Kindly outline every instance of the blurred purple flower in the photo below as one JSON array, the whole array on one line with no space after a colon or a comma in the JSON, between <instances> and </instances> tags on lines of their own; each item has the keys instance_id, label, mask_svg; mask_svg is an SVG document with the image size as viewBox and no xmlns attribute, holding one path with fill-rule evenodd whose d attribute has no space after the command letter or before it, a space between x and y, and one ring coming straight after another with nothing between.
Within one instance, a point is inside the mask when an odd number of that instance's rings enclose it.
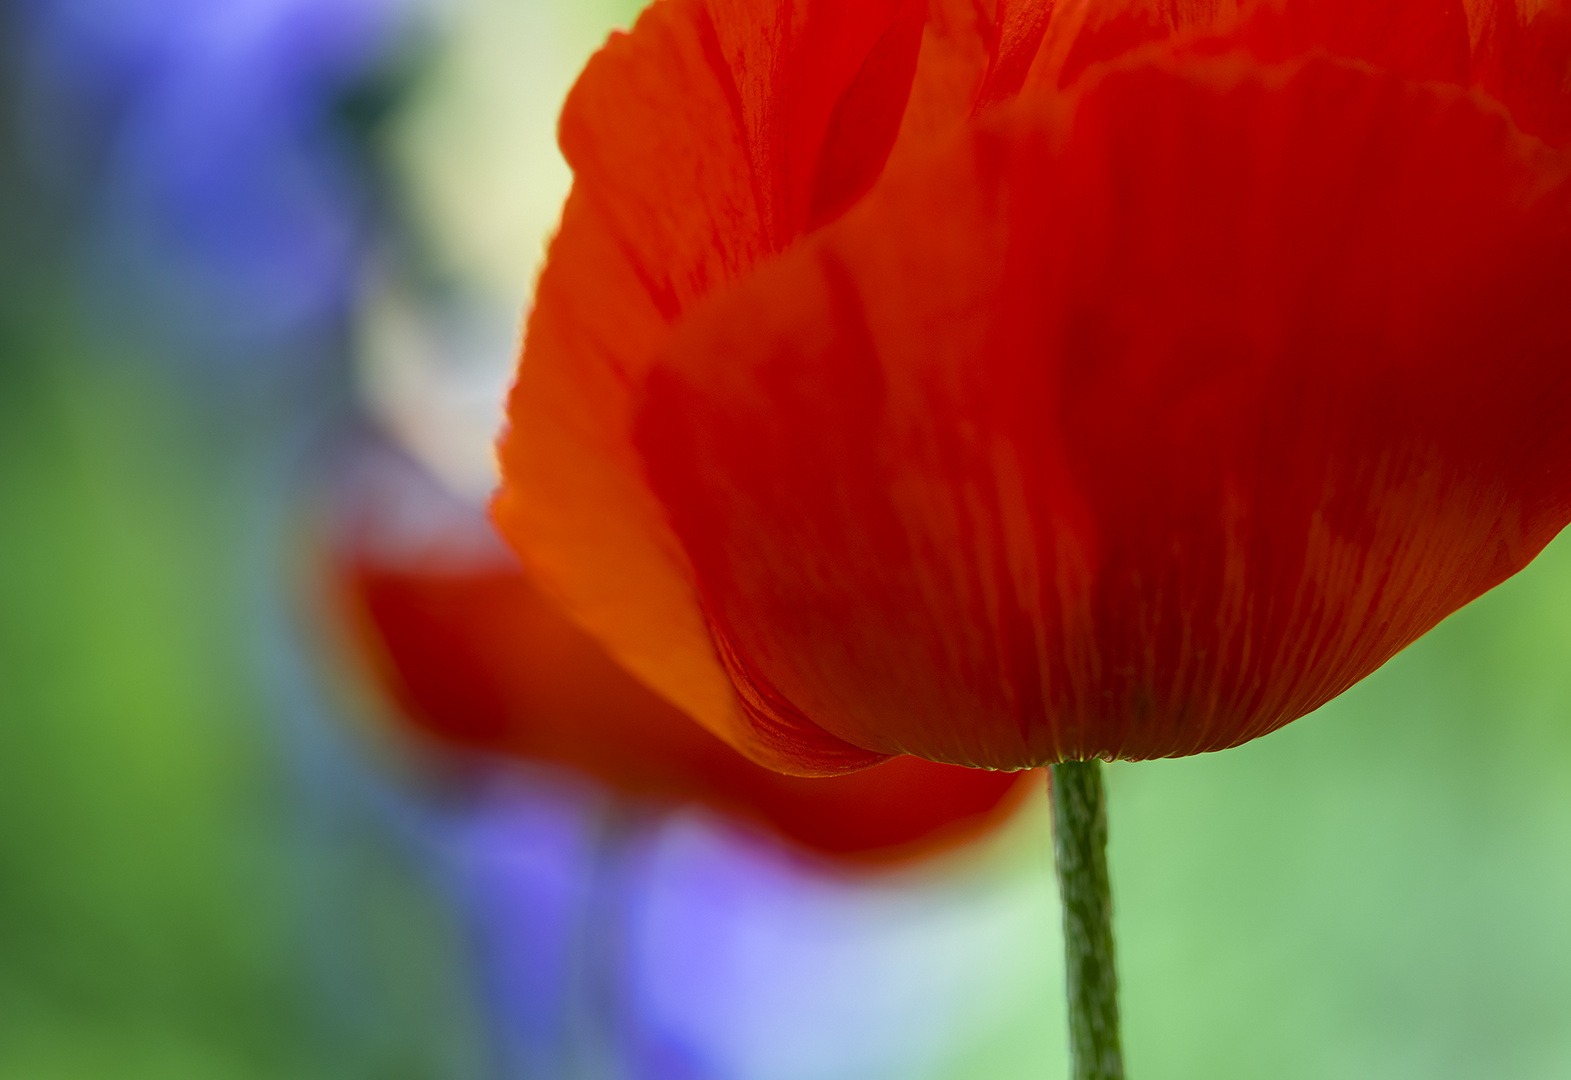
<instances>
[{"instance_id":1,"label":"blurred purple flower","mask_svg":"<svg viewBox=\"0 0 1571 1080\"><path fill-rule=\"evenodd\" d=\"M1034 1075L1053 1038L1036 1019L1049 1013L1057 939L1039 914L1053 901L1048 865L1022 865L1001 850L896 872L849 874L700 811L638 812L588 783L542 768L499 770L469 787L468 798L440 813L426 841L446 873L472 942L500 1078L613 1076L629 1080L877 1080L963 1076L977 1045L1003 1051L991 1076ZM1030 851L1040 850L1045 821L1028 818L1014 824Z\"/></svg>"},{"instance_id":2,"label":"blurred purple flower","mask_svg":"<svg viewBox=\"0 0 1571 1080\"><path fill-rule=\"evenodd\" d=\"M350 291L366 233L366 198L337 108L351 88L387 58L409 22L412 0L23 0L31 91L27 145L35 165L59 185L79 187L87 281L94 311L114 327L157 330L206 354L269 350L337 319Z\"/></svg>"},{"instance_id":3,"label":"blurred purple flower","mask_svg":"<svg viewBox=\"0 0 1571 1080\"><path fill-rule=\"evenodd\" d=\"M582 1057L609 1042L610 1031L586 1031L572 990L587 975L584 953L595 908L596 864L602 862L597 825L603 799L587 785L541 770L524 782L477 793L476 801L453 817L438 856L451 866L457 897L471 939L476 970L488 1008L494 1058L499 1077L574 1076L584 1072Z\"/></svg>"}]
</instances>

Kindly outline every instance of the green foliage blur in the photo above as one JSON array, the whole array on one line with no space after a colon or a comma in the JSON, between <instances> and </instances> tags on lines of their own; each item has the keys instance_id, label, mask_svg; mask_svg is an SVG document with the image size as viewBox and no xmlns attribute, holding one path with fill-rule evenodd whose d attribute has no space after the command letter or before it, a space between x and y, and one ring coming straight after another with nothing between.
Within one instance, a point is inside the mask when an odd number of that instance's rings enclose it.
<instances>
[{"instance_id":1,"label":"green foliage blur","mask_svg":"<svg viewBox=\"0 0 1571 1080\"><path fill-rule=\"evenodd\" d=\"M265 512L255 482L278 435L284 401L226 414L134 342L87 328L73 271L79 253L71 192L41 186L16 160L15 57L7 52L0 129L0 1078L10 1080L250 1080L264 1078L459 1078L477 1075L474 1025L461 976L457 933L409 847L371 813L313 801L273 723L283 700L266 678L257 598L278 591L268 567L283 524Z\"/></svg>"},{"instance_id":2,"label":"green foliage blur","mask_svg":"<svg viewBox=\"0 0 1571 1080\"><path fill-rule=\"evenodd\" d=\"M1176 761L1117 765L1111 769L1112 845L1131 1075L1153 1079L1354 1077L1387 1080L1555 1080L1571 1075L1571 536L1561 536L1527 570L1462 610L1342 698L1271 736L1228 752Z\"/></svg>"},{"instance_id":3,"label":"green foliage blur","mask_svg":"<svg viewBox=\"0 0 1571 1080\"><path fill-rule=\"evenodd\" d=\"M147 370L84 362L71 341L36 330L21 342L8 334L6 385L0 404L0 872L0 1076L8 1080L461 1076L466 1034L456 973L459 949L408 855L370 820L325 823L300 813L279 741L266 728L269 696L251 659L241 559L246 500L232 485L238 448L218 445L174 388L151 385Z\"/></svg>"}]
</instances>

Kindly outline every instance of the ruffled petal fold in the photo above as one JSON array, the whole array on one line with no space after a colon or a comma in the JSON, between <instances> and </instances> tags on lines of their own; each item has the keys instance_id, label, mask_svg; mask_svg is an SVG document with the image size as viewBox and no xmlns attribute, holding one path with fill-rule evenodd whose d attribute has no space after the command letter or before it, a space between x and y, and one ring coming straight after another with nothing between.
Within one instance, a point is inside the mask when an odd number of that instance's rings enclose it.
<instances>
[{"instance_id":1,"label":"ruffled petal fold","mask_svg":"<svg viewBox=\"0 0 1571 1080\"><path fill-rule=\"evenodd\" d=\"M719 660L685 555L645 487L630 442L632 396L670 324L711 293L840 213L875 183L902 128L913 91L936 113L958 118L912 142L936 138L968 115L994 68L1021 64L1046 0L1004 0L1001 9L971 4L973 19L950 36L974 38L976 77L969 82L926 56L936 47L923 0L804 0L660 0L593 58L565 104L560 142L576 182L538 285L500 454L505 482L492 508L496 521L540 581L640 679L760 760L792 772L805 760L838 762L829 772L869 765L883 756L838 743L811 723L796 731L783 721L761 742Z\"/></svg>"}]
</instances>

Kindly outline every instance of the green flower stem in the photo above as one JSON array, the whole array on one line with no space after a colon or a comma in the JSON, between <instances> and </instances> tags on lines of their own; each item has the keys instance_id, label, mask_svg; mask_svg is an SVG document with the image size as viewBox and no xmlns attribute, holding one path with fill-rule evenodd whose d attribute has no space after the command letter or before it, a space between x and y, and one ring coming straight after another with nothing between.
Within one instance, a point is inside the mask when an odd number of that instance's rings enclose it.
<instances>
[{"instance_id":1,"label":"green flower stem","mask_svg":"<svg viewBox=\"0 0 1571 1080\"><path fill-rule=\"evenodd\" d=\"M1110 886L1106 860L1107 818L1100 762L1065 762L1051 766L1051 789L1057 874L1063 906L1072 1080L1124 1080L1124 1072L1120 1038Z\"/></svg>"}]
</instances>

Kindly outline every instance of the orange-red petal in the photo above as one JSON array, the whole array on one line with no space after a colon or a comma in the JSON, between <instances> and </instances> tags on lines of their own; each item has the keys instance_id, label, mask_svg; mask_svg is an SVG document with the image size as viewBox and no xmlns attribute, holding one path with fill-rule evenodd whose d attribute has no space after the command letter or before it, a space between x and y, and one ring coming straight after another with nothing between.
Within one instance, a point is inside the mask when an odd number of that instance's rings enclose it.
<instances>
[{"instance_id":1,"label":"orange-red petal","mask_svg":"<svg viewBox=\"0 0 1571 1080\"><path fill-rule=\"evenodd\" d=\"M632 393L673 321L710 293L796 240L805 229L834 217L876 180L892 147L914 79L933 108L959 113L917 68L927 5L913 0L845 4L835 0L660 0L591 61L565 106L559 133L576 182L539 285L500 453L505 482L493 509L497 521L539 580L639 678L756 757L786 769L850 770L879 760L881 755L840 743L812 724L793 729L783 719L765 735L747 716L717 657L684 553L646 489L629 443ZM984 57L1018 57L1029 45L1030 16L1043 2L1009 0L1009 34L992 34Z\"/></svg>"},{"instance_id":2,"label":"orange-red petal","mask_svg":"<svg viewBox=\"0 0 1571 1080\"><path fill-rule=\"evenodd\" d=\"M1260 0L1243 35L1259 57L1270 60L1290 58L1318 48L1336 56L1363 61L1410 79L1467 85L1470 75L1470 45L1468 21L1461 0L1381 0L1375 4L1362 0Z\"/></svg>"},{"instance_id":3,"label":"orange-red petal","mask_svg":"<svg viewBox=\"0 0 1571 1080\"><path fill-rule=\"evenodd\" d=\"M1198 43L1219 35L1225 48L1245 44L1262 60L1281 61L1319 50L1332 55L1366 62L1412 79L1468 84L1470 67L1469 24L1460 0L1244 0L1070 0L1056 10L1034 78L1055 87L1069 86L1094 65L1116 61L1144 45L1185 38Z\"/></svg>"},{"instance_id":4,"label":"orange-red petal","mask_svg":"<svg viewBox=\"0 0 1571 1080\"><path fill-rule=\"evenodd\" d=\"M910 857L974 837L1006 816L1022 793L1026 776L961 770L906 757L844 777L812 779L785 776L752 763L631 678L598 645L550 604L499 546L478 514L425 491L428 484L406 469L384 469L379 483L352 491L364 520L341 536L336 554L338 595L365 657L407 725L443 746L568 767L605 784L624 796L665 803L702 803L729 816L760 824L820 854L863 859ZM395 535L412 524L421 535L416 542Z\"/></svg>"},{"instance_id":5,"label":"orange-red petal","mask_svg":"<svg viewBox=\"0 0 1571 1080\"><path fill-rule=\"evenodd\" d=\"M981 108L1012 98L1020 89L1037 52L1054 6L1051 0L930 0L921 54L895 154L925 146L946 135Z\"/></svg>"},{"instance_id":6,"label":"orange-red petal","mask_svg":"<svg viewBox=\"0 0 1571 1080\"><path fill-rule=\"evenodd\" d=\"M1566 0L1482 0L1476 5L1475 32L1477 39L1473 49L1473 77L1478 85L1507 105L1520 127L1557 147L1571 146L1571 3Z\"/></svg>"},{"instance_id":7,"label":"orange-red petal","mask_svg":"<svg viewBox=\"0 0 1571 1080\"><path fill-rule=\"evenodd\" d=\"M1521 128L1556 146L1571 145L1571 0L1262 0L1066 0L1056 6L1031 76L1035 86L1067 87L1096 65L1118 61L1145 45L1187 39L1192 46L1214 49L1245 45L1261 60L1281 61L1318 51L1371 64L1410 79L1478 86L1506 105Z\"/></svg>"},{"instance_id":8,"label":"orange-red petal","mask_svg":"<svg viewBox=\"0 0 1571 1080\"><path fill-rule=\"evenodd\" d=\"M792 724L808 720L852 746L1003 769L1090 755L1140 758L1221 749L1267 732L1338 695L1454 609L1524 566L1571 516L1571 206L1565 164L1466 92L1323 59L1273 68L1240 53L1119 69L1086 88L1073 113L1051 98L994 112L948 152L886 180L857 211L695 312L663 350L640 405L638 448L690 561L733 677Z\"/></svg>"}]
</instances>

